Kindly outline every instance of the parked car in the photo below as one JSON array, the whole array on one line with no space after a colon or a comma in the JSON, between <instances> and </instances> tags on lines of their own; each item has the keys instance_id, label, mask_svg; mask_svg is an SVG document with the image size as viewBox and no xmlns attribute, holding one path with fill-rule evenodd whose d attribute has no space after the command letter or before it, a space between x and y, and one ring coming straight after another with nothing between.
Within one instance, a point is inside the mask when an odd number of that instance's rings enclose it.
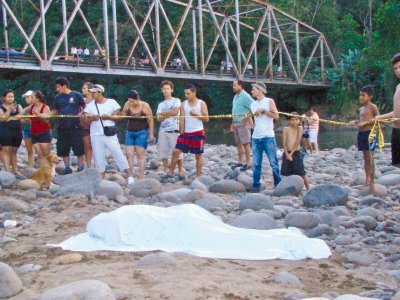
<instances>
[{"instance_id":1,"label":"parked car","mask_svg":"<svg viewBox=\"0 0 400 300\"><path fill-rule=\"evenodd\" d=\"M78 59L77 57L66 55L60 55L62 56L58 56L54 57L54 60L65 61L78 61ZM83 62L83 59L81 58L79 58L79 61L82 62Z\"/></svg>"},{"instance_id":2,"label":"parked car","mask_svg":"<svg viewBox=\"0 0 400 300\"><path fill-rule=\"evenodd\" d=\"M24 52L22 52L18 51L13 48L9 48L7 52L7 49L4 47L2 47L0 51L0 57L7 57L7 55L10 57L17 57L24 56ZM8 51L8 54L7 53Z\"/></svg>"}]
</instances>

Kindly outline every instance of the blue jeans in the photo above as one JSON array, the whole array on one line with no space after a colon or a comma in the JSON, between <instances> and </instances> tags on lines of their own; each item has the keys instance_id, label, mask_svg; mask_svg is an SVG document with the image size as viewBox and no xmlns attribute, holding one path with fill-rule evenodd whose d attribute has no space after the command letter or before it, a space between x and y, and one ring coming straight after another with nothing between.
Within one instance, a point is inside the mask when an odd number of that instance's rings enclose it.
<instances>
[{"instance_id":1,"label":"blue jeans","mask_svg":"<svg viewBox=\"0 0 400 300\"><path fill-rule=\"evenodd\" d=\"M274 186L276 187L281 180L278 162L276 151L277 151L276 142L274 137L266 137L259 139L252 139L253 168L253 189L260 189L261 187L260 181L261 171L263 156L263 152L265 152L269 160L269 162L273 172Z\"/></svg>"}]
</instances>

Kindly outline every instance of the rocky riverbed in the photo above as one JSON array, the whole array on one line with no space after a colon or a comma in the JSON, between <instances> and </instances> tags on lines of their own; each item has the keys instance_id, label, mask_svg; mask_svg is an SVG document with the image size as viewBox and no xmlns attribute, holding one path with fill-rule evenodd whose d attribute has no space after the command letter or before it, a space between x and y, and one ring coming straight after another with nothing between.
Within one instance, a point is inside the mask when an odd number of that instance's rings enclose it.
<instances>
[{"instance_id":1,"label":"rocky riverbed","mask_svg":"<svg viewBox=\"0 0 400 300\"><path fill-rule=\"evenodd\" d=\"M118 171L113 159L108 158L106 181L92 168L83 172L54 178L55 187L47 191L37 191L34 181L16 179L12 174L0 171L0 277L0 298L21 299L102 299L301 299L315 297L330 299L399 299L400 267L400 212L396 210L400 199L400 169L390 166L390 153L386 150L376 153L376 196L371 196L363 185L365 180L362 168L362 154L353 147L349 149L333 149L304 159L312 186L309 192L304 192L302 179L294 175L286 179L273 191L271 171L265 156L262 177L264 191L257 194L248 193L252 182L252 171L232 170L230 166L236 162L236 148L222 145L208 146L205 150L203 176L198 180L194 180L195 166L194 156L185 156L186 179L180 182L177 178L161 182L162 169L153 146L148 149L145 179L127 187L123 174ZM285 261L281 260L263 261L226 260L210 259L171 253L122 253L110 252L72 253L46 245L58 243L73 235L86 231L86 223L99 213L113 210L123 205L147 204L166 207L183 203L194 203L206 209L227 223L237 227L263 229L298 227L308 236L325 240L333 254L328 260ZM20 148L19 160L21 171L28 177L34 170L26 168L24 149Z\"/></svg>"}]
</instances>

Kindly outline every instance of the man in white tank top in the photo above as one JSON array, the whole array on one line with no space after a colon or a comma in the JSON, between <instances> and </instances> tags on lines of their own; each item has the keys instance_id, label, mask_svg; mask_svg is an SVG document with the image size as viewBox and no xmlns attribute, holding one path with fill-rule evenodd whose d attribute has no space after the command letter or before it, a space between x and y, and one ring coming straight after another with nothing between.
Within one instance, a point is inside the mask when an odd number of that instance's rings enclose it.
<instances>
[{"instance_id":1,"label":"man in white tank top","mask_svg":"<svg viewBox=\"0 0 400 300\"><path fill-rule=\"evenodd\" d=\"M253 170L253 185L252 192L258 192L261 190L261 186L260 182L263 153L265 151L272 169L275 188L281 180L278 161L276 153L277 149L276 145L273 120L279 118L279 116L274 100L270 98L266 98L265 95L267 91L264 83L254 83L252 86L252 95L256 100L250 106L251 111L254 115L254 119L255 125L252 137Z\"/></svg>"},{"instance_id":2,"label":"man in white tank top","mask_svg":"<svg viewBox=\"0 0 400 300\"><path fill-rule=\"evenodd\" d=\"M183 102L180 108L180 115L186 117L180 119L179 127L180 133L173 154L169 173L165 174L162 178L174 178L174 169L181 153L191 153L195 154L196 162L196 176L200 178L202 170L202 154L204 151L205 135L203 122L209 122L208 109L206 103L198 98L196 94L197 90L194 84L188 84L185 89L185 97L187 100Z\"/></svg>"}]
</instances>

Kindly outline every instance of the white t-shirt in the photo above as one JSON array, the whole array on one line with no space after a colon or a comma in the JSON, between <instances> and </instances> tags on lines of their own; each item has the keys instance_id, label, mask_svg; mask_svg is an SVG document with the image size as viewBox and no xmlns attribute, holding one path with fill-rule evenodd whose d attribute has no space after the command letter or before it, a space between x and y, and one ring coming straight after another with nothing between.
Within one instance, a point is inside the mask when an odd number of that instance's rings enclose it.
<instances>
[{"instance_id":1,"label":"white t-shirt","mask_svg":"<svg viewBox=\"0 0 400 300\"><path fill-rule=\"evenodd\" d=\"M100 115L105 115L103 114L111 115L116 110L121 108L119 104L113 99L105 99L106 100L105 102L101 104L97 104L98 109L99 113L98 113L96 108L95 101L90 102L85 108L83 111L92 115L97 115L100 113ZM103 127L100 121L100 120L96 121L93 121L90 126L90 135L93 136L104 135L104 132ZM114 126L116 122L109 120L103 120L103 125L106 126Z\"/></svg>"},{"instance_id":2,"label":"white t-shirt","mask_svg":"<svg viewBox=\"0 0 400 300\"><path fill-rule=\"evenodd\" d=\"M265 114L263 114L259 116L254 116L254 119L255 125L253 133L252 138L256 139L260 139L266 137L274 137L275 135L273 128L274 128L273 119ZM273 100L269 98L265 98L261 100L257 100L252 102L250 108L253 114L259 109L266 109L264 110L270 111L270 101Z\"/></svg>"},{"instance_id":3,"label":"white t-shirt","mask_svg":"<svg viewBox=\"0 0 400 300\"><path fill-rule=\"evenodd\" d=\"M177 98L173 98L168 100L167 99L160 103L159 103L156 114L163 113L170 111L171 111L176 108L180 108L181 104L181 100ZM160 123L160 126L159 131L170 131L179 130L179 119L177 118L171 117L164 120ZM178 116L180 115L180 111L179 110Z\"/></svg>"}]
</instances>

